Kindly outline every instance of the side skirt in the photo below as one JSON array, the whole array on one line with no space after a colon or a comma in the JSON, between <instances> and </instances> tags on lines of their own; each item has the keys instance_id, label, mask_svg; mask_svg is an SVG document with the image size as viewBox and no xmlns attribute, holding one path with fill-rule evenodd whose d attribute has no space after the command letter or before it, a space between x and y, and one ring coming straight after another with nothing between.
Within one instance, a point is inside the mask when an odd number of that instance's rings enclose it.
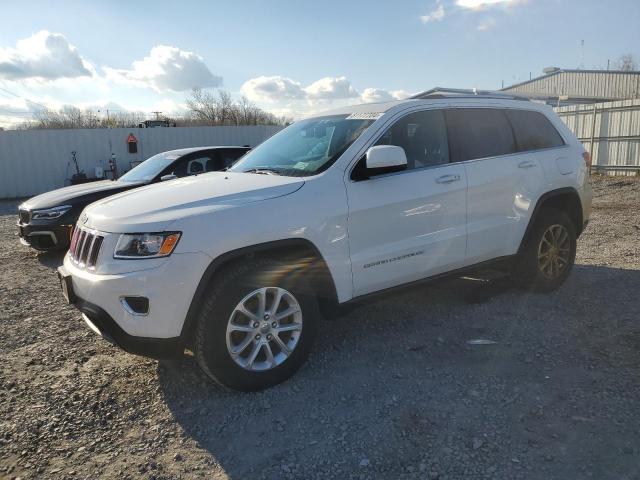
<instances>
[{"instance_id":1,"label":"side skirt","mask_svg":"<svg viewBox=\"0 0 640 480\"><path fill-rule=\"evenodd\" d=\"M518 256L516 255L503 256L440 274L388 288L378 291L358 296L338 305L340 309L344 308L347 311L364 301L374 298L376 299L393 295L403 290L424 284L428 284L446 278L457 277L477 273L480 271L492 269L509 271L511 262Z\"/></svg>"}]
</instances>

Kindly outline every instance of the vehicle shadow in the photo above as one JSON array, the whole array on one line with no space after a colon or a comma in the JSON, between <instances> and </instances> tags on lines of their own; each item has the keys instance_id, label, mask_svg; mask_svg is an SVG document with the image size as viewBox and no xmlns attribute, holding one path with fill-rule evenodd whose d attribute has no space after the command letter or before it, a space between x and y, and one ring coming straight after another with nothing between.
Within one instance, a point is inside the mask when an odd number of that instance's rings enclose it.
<instances>
[{"instance_id":1,"label":"vehicle shadow","mask_svg":"<svg viewBox=\"0 0 640 480\"><path fill-rule=\"evenodd\" d=\"M614 458L623 445L637 445L640 441L638 429L620 429L620 425L635 423L640 414L632 407L613 410L608 406L630 394L619 387L621 375L637 379L640 360L640 330L634 298L628 294L640 287L640 270L577 265L566 283L554 294L534 294L514 289L508 280L456 278L413 287L356 308L338 321L322 322L316 347L307 364L289 381L260 393L238 393L225 390L205 377L190 354L176 363L160 363L157 371L163 398L181 428L218 462L230 478L282 478L375 476L368 463L384 478L397 478L423 461L428 471L448 472L448 478L461 478L467 471L490 472L490 477L513 478L527 472L522 478L568 478L583 475L575 466L589 464L594 478L618 478L638 470L630 456ZM574 420L576 412L592 412L607 409L608 420L594 425ZM511 460L517 452L534 452L527 467ZM566 463L545 462L542 458L554 458L560 450ZM532 413L546 406L542 420ZM597 396L589 388L608 392L607 396Z\"/></svg>"},{"instance_id":2,"label":"vehicle shadow","mask_svg":"<svg viewBox=\"0 0 640 480\"><path fill-rule=\"evenodd\" d=\"M65 253L66 255L66 249L65 251L37 252L37 259L40 264L50 269L55 270L59 266L63 264Z\"/></svg>"}]
</instances>

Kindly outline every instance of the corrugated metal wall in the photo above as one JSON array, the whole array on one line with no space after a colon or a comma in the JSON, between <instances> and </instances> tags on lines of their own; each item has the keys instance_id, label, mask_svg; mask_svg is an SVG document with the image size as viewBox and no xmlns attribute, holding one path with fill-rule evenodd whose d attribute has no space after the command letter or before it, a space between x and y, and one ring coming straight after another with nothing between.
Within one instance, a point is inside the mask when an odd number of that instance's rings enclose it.
<instances>
[{"instance_id":1,"label":"corrugated metal wall","mask_svg":"<svg viewBox=\"0 0 640 480\"><path fill-rule=\"evenodd\" d=\"M255 146L281 129L277 126L220 126L216 127L197 127L134 129L89 129L53 130L0 131L0 198L10 198L31 196L66 185L75 169L71 159L71 152L75 151L80 168L90 177L94 177L94 168L98 166L107 169L111 152L115 153L120 173L130 169L130 162L141 161L159 152L178 148L213 145L246 145ZM129 154L126 139L131 132L136 137L138 150L137 154Z\"/></svg>"},{"instance_id":2,"label":"corrugated metal wall","mask_svg":"<svg viewBox=\"0 0 640 480\"><path fill-rule=\"evenodd\" d=\"M565 123L576 135L592 155L593 164L606 167L617 166L640 166L640 100L636 99L602 103L561 107L554 109Z\"/></svg>"},{"instance_id":3,"label":"corrugated metal wall","mask_svg":"<svg viewBox=\"0 0 640 480\"><path fill-rule=\"evenodd\" d=\"M640 73L632 72L627 73L582 71L563 71L511 86L503 90L507 92L552 96L565 95L572 97L610 99L621 99L640 98Z\"/></svg>"}]
</instances>

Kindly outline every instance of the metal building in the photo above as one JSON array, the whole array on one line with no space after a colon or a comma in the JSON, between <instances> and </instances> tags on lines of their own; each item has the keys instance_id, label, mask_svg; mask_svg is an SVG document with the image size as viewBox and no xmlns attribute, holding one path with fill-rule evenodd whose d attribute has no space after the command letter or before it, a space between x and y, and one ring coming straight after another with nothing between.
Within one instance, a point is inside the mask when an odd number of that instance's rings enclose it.
<instances>
[{"instance_id":1,"label":"metal building","mask_svg":"<svg viewBox=\"0 0 640 480\"><path fill-rule=\"evenodd\" d=\"M214 145L248 145L254 147L284 127L278 126L232 126L122 129L117 128L57 130L53 129L4 131L0 133L0 199L30 196L67 185L74 170L71 152L75 152L79 168L93 178L95 167L107 168L109 159L114 157L120 173L129 169L138 163L157 153L178 148ZM128 141L132 133L136 141L135 151L129 148Z\"/></svg>"},{"instance_id":2,"label":"metal building","mask_svg":"<svg viewBox=\"0 0 640 480\"><path fill-rule=\"evenodd\" d=\"M552 67L544 69L545 75L501 89L501 90L550 104L561 118L576 135L591 154L595 171L617 174L640 174L640 71L579 70L563 69Z\"/></svg>"},{"instance_id":3,"label":"metal building","mask_svg":"<svg viewBox=\"0 0 640 480\"><path fill-rule=\"evenodd\" d=\"M579 70L565 69L551 67L544 70L546 75L503 88L503 91L526 96L530 98L544 101L551 105L556 106L591 103L640 98L640 71Z\"/></svg>"}]
</instances>

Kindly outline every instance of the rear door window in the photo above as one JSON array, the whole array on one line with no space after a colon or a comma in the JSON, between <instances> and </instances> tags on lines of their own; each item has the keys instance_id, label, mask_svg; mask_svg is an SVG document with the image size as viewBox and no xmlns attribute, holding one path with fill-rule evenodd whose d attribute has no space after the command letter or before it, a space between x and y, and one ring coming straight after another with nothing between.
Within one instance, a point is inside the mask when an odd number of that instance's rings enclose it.
<instances>
[{"instance_id":1,"label":"rear door window","mask_svg":"<svg viewBox=\"0 0 640 480\"><path fill-rule=\"evenodd\" d=\"M512 128L504 112L500 109L484 108L454 108L446 111L446 116L451 148L452 161L457 162L516 153L516 146Z\"/></svg>"},{"instance_id":2,"label":"rear door window","mask_svg":"<svg viewBox=\"0 0 640 480\"><path fill-rule=\"evenodd\" d=\"M521 110L506 110L506 113L512 125L515 134L518 151L528 151L556 147L564 145L564 141L556 129L546 117L540 112Z\"/></svg>"}]
</instances>

